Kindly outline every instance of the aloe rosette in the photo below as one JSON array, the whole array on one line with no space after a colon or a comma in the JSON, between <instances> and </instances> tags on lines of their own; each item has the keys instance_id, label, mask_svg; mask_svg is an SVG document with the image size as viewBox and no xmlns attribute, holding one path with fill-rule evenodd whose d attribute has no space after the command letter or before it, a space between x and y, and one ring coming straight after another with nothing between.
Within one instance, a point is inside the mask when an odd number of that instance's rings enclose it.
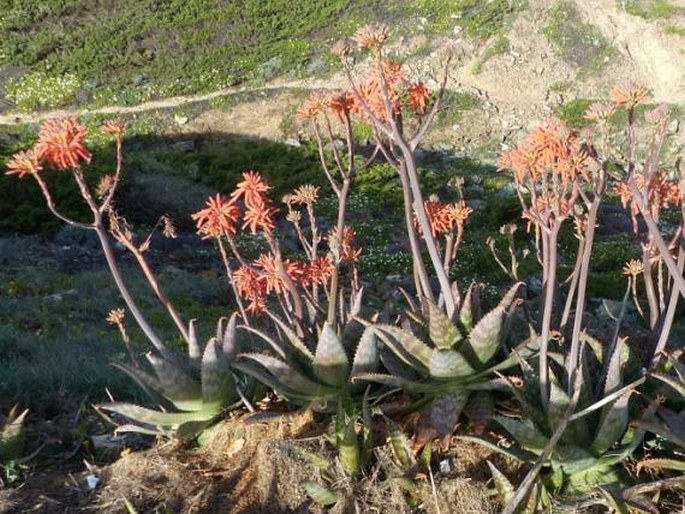
<instances>
[{"instance_id":1,"label":"aloe rosette","mask_svg":"<svg viewBox=\"0 0 685 514\"><path fill-rule=\"evenodd\" d=\"M23 424L29 409L27 409L20 413L15 405L11 410L3 423L0 423L0 464L8 462L19 457L22 451L24 443L24 439Z\"/></svg>"},{"instance_id":2,"label":"aloe rosette","mask_svg":"<svg viewBox=\"0 0 685 514\"><path fill-rule=\"evenodd\" d=\"M568 424L544 465L541 477L536 484L534 506L539 500L549 506L550 493L567 498L576 498L597 487L604 487L606 491L619 490L622 485L622 479L617 465L630 456L641 443L646 430L630 426L630 400L635 387L644 381L638 379L626 385L625 378L632 362L630 349L624 340L618 340L612 351L584 332L581 339L583 346L573 389L578 396L577 404ZM528 463L535 463L545 450L553 434L566 417L573 398L568 394L567 358L550 351L551 368L549 401L546 410L541 402L538 373L526 362L520 363L524 375L522 383L511 383L511 390L519 403L520 417L495 416L494 420L510 435L517 445L507 448L477 437L461 436L462 439L475 441L503 454ZM509 490L501 473L493 471L493 476L501 491ZM645 419L653 415L657 405L651 404L642 415Z\"/></svg>"},{"instance_id":3,"label":"aloe rosette","mask_svg":"<svg viewBox=\"0 0 685 514\"><path fill-rule=\"evenodd\" d=\"M183 364L176 359L163 358L148 352L146 356L155 374L148 373L139 367L123 363L113 363L140 384L151 395L160 399L162 404L169 404L177 411L156 410L129 403L118 402L100 405L100 409L121 415L133 423L117 427L117 431L132 431L154 434L163 433L168 434L175 433L185 438L191 438L211 423L226 407L239 402L238 385L230 367L237 353L236 314L229 319L223 318L218 321L216 337L210 338L203 351L199 343L194 321L190 321L188 355Z\"/></svg>"},{"instance_id":4,"label":"aloe rosette","mask_svg":"<svg viewBox=\"0 0 685 514\"><path fill-rule=\"evenodd\" d=\"M272 316L283 337L275 338L263 332L251 329L265 340L276 354L252 352L238 354L234 367L270 387L292 403L299 405L311 405L315 410L326 411L334 411L340 402L344 403L357 397L363 390L363 384L352 383L351 378L359 374L375 372L379 366L379 359L377 339L373 330L365 329L358 341L350 343L349 338L340 337L329 323L324 323L313 350L289 327L275 316ZM354 323L349 321L348 328Z\"/></svg>"},{"instance_id":5,"label":"aloe rosette","mask_svg":"<svg viewBox=\"0 0 685 514\"><path fill-rule=\"evenodd\" d=\"M423 395L430 399L429 415L423 418L423 424L429 432L433 432L444 440L451 435L463 410L468 410L476 423L478 430L482 430L492 412L493 403L490 394L491 390L506 389L506 385L496 373L516 366L521 358L526 358L532 353L535 340L527 340L505 356L499 356L508 333L508 325L516 303L516 295L521 284L517 283L509 290L495 308L483 316L479 316L479 287L472 286L459 307L457 323L453 322L434 304L425 301L424 316L411 313L419 332L429 339L430 345L409 330L387 325L373 325L373 329L386 348L401 362L402 366L393 365L391 360L384 360L390 374L361 374L356 379L369 380Z\"/></svg>"}]
</instances>

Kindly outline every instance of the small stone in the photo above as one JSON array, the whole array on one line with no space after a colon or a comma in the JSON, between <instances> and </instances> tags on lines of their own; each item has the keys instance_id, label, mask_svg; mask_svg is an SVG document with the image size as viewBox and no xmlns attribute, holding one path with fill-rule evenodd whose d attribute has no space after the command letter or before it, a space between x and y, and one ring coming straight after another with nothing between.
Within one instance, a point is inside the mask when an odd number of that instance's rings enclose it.
<instances>
[{"instance_id":1,"label":"small stone","mask_svg":"<svg viewBox=\"0 0 685 514\"><path fill-rule=\"evenodd\" d=\"M302 145L300 141L296 139L292 138L289 138L284 141L284 142L286 145L294 147L301 147Z\"/></svg>"},{"instance_id":2,"label":"small stone","mask_svg":"<svg viewBox=\"0 0 685 514\"><path fill-rule=\"evenodd\" d=\"M174 122L178 125L184 125L188 123L189 119L187 116L174 115Z\"/></svg>"}]
</instances>

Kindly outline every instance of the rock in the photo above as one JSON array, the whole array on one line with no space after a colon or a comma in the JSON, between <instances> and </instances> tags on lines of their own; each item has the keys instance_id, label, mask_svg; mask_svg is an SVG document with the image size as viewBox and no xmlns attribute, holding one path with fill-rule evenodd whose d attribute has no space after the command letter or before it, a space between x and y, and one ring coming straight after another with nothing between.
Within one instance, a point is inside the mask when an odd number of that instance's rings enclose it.
<instances>
[{"instance_id":1,"label":"rock","mask_svg":"<svg viewBox=\"0 0 685 514\"><path fill-rule=\"evenodd\" d=\"M292 138L289 138L284 141L284 144L294 147L301 147L302 145L300 141L296 139Z\"/></svg>"},{"instance_id":2,"label":"rock","mask_svg":"<svg viewBox=\"0 0 685 514\"><path fill-rule=\"evenodd\" d=\"M679 132L680 128L680 120L678 119L674 119L669 123L668 128L669 135L670 134L675 134Z\"/></svg>"},{"instance_id":3,"label":"rock","mask_svg":"<svg viewBox=\"0 0 685 514\"><path fill-rule=\"evenodd\" d=\"M174 122L178 125L184 125L188 123L189 119L187 116L174 115Z\"/></svg>"}]
</instances>

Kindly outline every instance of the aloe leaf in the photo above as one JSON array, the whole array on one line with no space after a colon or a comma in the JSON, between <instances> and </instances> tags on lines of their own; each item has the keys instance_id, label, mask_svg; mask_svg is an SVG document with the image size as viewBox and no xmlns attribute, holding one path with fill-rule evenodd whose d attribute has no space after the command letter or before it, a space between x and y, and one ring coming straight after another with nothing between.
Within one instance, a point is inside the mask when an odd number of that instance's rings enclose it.
<instances>
[{"instance_id":1,"label":"aloe leaf","mask_svg":"<svg viewBox=\"0 0 685 514\"><path fill-rule=\"evenodd\" d=\"M436 429L437 433L441 440L445 441L451 436L455 429L462 411L468 400L470 393L466 392L456 392L442 395L432 400L430 407L431 426Z\"/></svg>"},{"instance_id":2,"label":"aloe leaf","mask_svg":"<svg viewBox=\"0 0 685 514\"><path fill-rule=\"evenodd\" d=\"M509 289L497 307L485 315L475 326L469 335L469 345L480 363L484 365L492 358L499 348L503 340L503 327L505 319L505 315L513 303L521 283L517 283Z\"/></svg>"},{"instance_id":3,"label":"aloe leaf","mask_svg":"<svg viewBox=\"0 0 685 514\"><path fill-rule=\"evenodd\" d=\"M16 407L11 411L6 424L0 431L0 463L9 461L19 457L22 451L24 442L24 433L22 429L24 421L28 412L28 408L20 414L16 416Z\"/></svg>"},{"instance_id":4,"label":"aloe leaf","mask_svg":"<svg viewBox=\"0 0 685 514\"><path fill-rule=\"evenodd\" d=\"M536 481L533 485L527 499L526 503L521 512L523 514L536 514L538 511L538 505L540 502L540 484Z\"/></svg>"},{"instance_id":5,"label":"aloe leaf","mask_svg":"<svg viewBox=\"0 0 685 514\"><path fill-rule=\"evenodd\" d=\"M380 343L378 347L379 353L379 358L382 365L387 370L389 374L407 379L408 380L417 380L419 375L415 370L411 368L391 350L386 346Z\"/></svg>"},{"instance_id":6,"label":"aloe leaf","mask_svg":"<svg viewBox=\"0 0 685 514\"><path fill-rule=\"evenodd\" d=\"M680 415L662 406L658 410L659 417L661 417L665 422L667 426L673 434L677 434L680 438L685 438L685 418L682 411ZM685 445L681 445L684 449L685 449Z\"/></svg>"},{"instance_id":7,"label":"aloe leaf","mask_svg":"<svg viewBox=\"0 0 685 514\"><path fill-rule=\"evenodd\" d=\"M631 393L628 393L618 398L614 403L608 405L603 408L598 429L590 450L600 455L607 451L611 446L620 441L627 428L629 419L629 413L628 404Z\"/></svg>"},{"instance_id":8,"label":"aloe leaf","mask_svg":"<svg viewBox=\"0 0 685 514\"><path fill-rule=\"evenodd\" d=\"M606 378L603 390L605 396L612 393L620 388L623 383L622 363L626 345L625 339L620 339L617 343L613 353L607 357L607 363L604 364L607 366Z\"/></svg>"},{"instance_id":9,"label":"aloe leaf","mask_svg":"<svg viewBox=\"0 0 685 514\"><path fill-rule=\"evenodd\" d=\"M430 364L430 360L432 349L412 334L408 332L389 325L376 325L374 328L379 337L385 344L388 347L409 366L423 374L427 374Z\"/></svg>"},{"instance_id":10,"label":"aloe leaf","mask_svg":"<svg viewBox=\"0 0 685 514\"><path fill-rule=\"evenodd\" d=\"M535 428L524 422L502 416L495 416L495 420L525 449L539 454L545 447L548 441L547 437Z\"/></svg>"},{"instance_id":11,"label":"aloe leaf","mask_svg":"<svg viewBox=\"0 0 685 514\"><path fill-rule=\"evenodd\" d=\"M391 449L396 460L404 471L411 468L416 464L416 460L412 451L410 440L402 430L398 424L390 420L389 421L389 439Z\"/></svg>"},{"instance_id":12,"label":"aloe leaf","mask_svg":"<svg viewBox=\"0 0 685 514\"><path fill-rule=\"evenodd\" d=\"M428 306L429 336L434 345L441 350L448 350L453 348L458 342L462 340L463 336L448 317L436 306L432 302L428 301Z\"/></svg>"},{"instance_id":13,"label":"aloe leaf","mask_svg":"<svg viewBox=\"0 0 685 514\"><path fill-rule=\"evenodd\" d=\"M480 285L474 282L470 285L465 297L459 313L459 321L467 331L471 331L476 323L480 316Z\"/></svg>"},{"instance_id":14,"label":"aloe leaf","mask_svg":"<svg viewBox=\"0 0 685 514\"><path fill-rule=\"evenodd\" d=\"M672 364L680 381L685 383L685 364L679 361L677 357L673 355L669 355L669 360ZM682 352L680 355L682 356Z\"/></svg>"},{"instance_id":15,"label":"aloe leaf","mask_svg":"<svg viewBox=\"0 0 685 514\"><path fill-rule=\"evenodd\" d=\"M522 462L533 462L537 459L537 455L531 452L515 447L506 448L483 438L471 436L456 436L457 439L476 443L500 454Z\"/></svg>"},{"instance_id":16,"label":"aloe leaf","mask_svg":"<svg viewBox=\"0 0 685 514\"><path fill-rule=\"evenodd\" d=\"M158 392L165 397L181 410L192 410L197 409L197 402L201 397L201 388L199 383L191 378L186 372L174 364L161 357L148 353L146 356L151 364L157 376L159 384Z\"/></svg>"},{"instance_id":17,"label":"aloe leaf","mask_svg":"<svg viewBox=\"0 0 685 514\"><path fill-rule=\"evenodd\" d=\"M169 435L166 431L159 428L151 429L153 428L147 428L140 425L130 424L118 425L114 430L115 434L124 433L137 433L145 435L157 436L162 435Z\"/></svg>"},{"instance_id":18,"label":"aloe leaf","mask_svg":"<svg viewBox=\"0 0 685 514\"><path fill-rule=\"evenodd\" d=\"M157 377L150 374L137 367L121 362L112 362L111 364L115 367L123 371L137 383L147 393L152 397L156 397L156 395L160 395L164 396L160 382ZM191 408L186 410L196 410Z\"/></svg>"},{"instance_id":19,"label":"aloe leaf","mask_svg":"<svg viewBox=\"0 0 685 514\"><path fill-rule=\"evenodd\" d=\"M414 381L395 375L384 374L380 373L364 373L362 374L355 375L353 379L355 383L360 381L373 382L382 384L394 388L400 388L409 392L420 393L432 393L436 391L437 387L433 384Z\"/></svg>"},{"instance_id":20,"label":"aloe leaf","mask_svg":"<svg viewBox=\"0 0 685 514\"><path fill-rule=\"evenodd\" d=\"M345 425L343 429L343 436L338 446L338 454L341 466L347 475L353 477L357 475L361 469L360 460L360 455L359 442L355 430L355 420L349 420Z\"/></svg>"},{"instance_id":21,"label":"aloe leaf","mask_svg":"<svg viewBox=\"0 0 685 514\"><path fill-rule=\"evenodd\" d=\"M237 329L237 322L238 314L234 313L229 319L225 328L217 339L220 343L222 352L227 362L231 363L235 358L239 350L238 346Z\"/></svg>"},{"instance_id":22,"label":"aloe leaf","mask_svg":"<svg viewBox=\"0 0 685 514\"><path fill-rule=\"evenodd\" d=\"M264 332L249 326L244 326L244 324L241 328L258 336L268 344L277 354L277 355L283 359L287 359L287 354L281 343L273 338L269 335ZM311 358L313 360L313 354L312 356L310 352Z\"/></svg>"},{"instance_id":23,"label":"aloe leaf","mask_svg":"<svg viewBox=\"0 0 685 514\"><path fill-rule=\"evenodd\" d=\"M429 373L432 378L443 379L468 378L475 374L475 371L461 354L452 350L433 350L430 355L429 364Z\"/></svg>"},{"instance_id":24,"label":"aloe leaf","mask_svg":"<svg viewBox=\"0 0 685 514\"><path fill-rule=\"evenodd\" d=\"M568 475L566 483L567 492L571 494L575 493L580 494L585 493L589 490L598 486L609 485L614 485L620 483L620 479L617 473L613 468L600 465L596 465L582 469L571 471L565 468L564 470Z\"/></svg>"},{"instance_id":25,"label":"aloe leaf","mask_svg":"<svg viewBox=\"0 0 685 514\"><path fill-rule=\"evenodd\" d=\"M325 322L318 341L315 355L312 363L313 367L313 371L317 378L326 384L335 387L342 387L347 383L349 376L350 366L348 358L344 348L332 326Z\"/></svg>"},{"instance_id":26,"label":"aloe leaf","mask_svg":"<svg viewBox=\"0 0 685 514\"><path fill-rule=\"evenodd\" d=\"M328 488L314 481L304 481L302 485L309 497L317 504L325 507L336 504L339 500L339 495Z\"/></svg>"},{"instance_id":27,"label":"aloe leaf","mask_svg":"<svg viewBox=\"0 0 685 514\"><path fill-rule=\"evenodd\" d=\"M157 411L133 404L127 403L109 403L111 404L100 405L99 408L119 414L135 422L147 425L163 427L175 427L183 423L195 421L204 421L212 418L216 416L219 412L203 411L204 410L189 412L167 412Z\"/></svg>"},{"instance_id":28,"label":"aloe leaf","mask_svg":"<svg viewBox=\"0 0 685 514\"><path fill-rule=\"evenodd\" d=\"M208 342L203 355L202 364L202 394L203 404L207 404L216 405L218 409L222 407L236 397L236 385L227 362L222 352L218 347L220 342L213 338Z\"/></svg>"},{"instance_id":29,"label":"aloe leaf","mask_svg":"<svg viewBox=\"0 0 685 514\"><path fill-rule=\"evenodd\" d=\"M566 444L557 446L552 453L552 460L554 464L562 468L566 474L580 473L598 465L600 461L586 449L574 445Z\"/></svg>"},{"instance_id":30,"label":"aloe leaf","mask_svg":"<svg viewBox=\"0 0 685 514\"><path fill-rule=\"evenodd\" d=\"M515 489L513 485L505 475L493 464L488 460L486 461L491 473L499 499L502 505L506 505L510 503L515 494Z\"/></svg>"},{"instance_id":31,"label":"aloe leaf","mask_svg":"<svg viewBox=\"0 0 685 514\"><path fill-rule=\"evenodd\" d=\"M651 373L650 376L666 384L671 387L681 395L681 396L685 397L685 383L679 381L669 376L657 373Z\"/></svg>"},{"instance_id":32,"label":"aloe leaf","mask_svg":"<svg viewBox=\"0 0 685 514\"><path fill-rule=\"evenodd\" d=\"M634 421L635 426L643 431L651 432L662 437L683 448L685 448L685 438L658 424L642 420Z\"/></svg>"},{"instance_id":33,"label":"aloe leaf","mask_svg":"<svg viewBox=\"0 0 685 514\"><path fill-rule=\"evenodd\" d=\"M191 360L195 362L199 362L201 358L201 350L199 345L197 332L195 324L196 319L192 319L189 323L188 332L189 337L188 344L188 355Z\"/></svg>"},{"instance_id":34,"label":"aloe leaf","mask_svg":"<svg viewBox=\"0 0 685 514\"><path fill-rule=\"evenodd\" d=\"M377 337L372 328L367 328L360 339L354 357L350 373L350 378L353 378L357 375L367 373L374 373L378 370L380 362ZM363 383L359 384L363 387Z\"/></svg>"},{"instance_id":35,"label":"aloe leaf","mask_svg":"<svg viewBox=\"0 0 685 514\"><path fill-rule=\"evenodd\" d=\"M283 332L288 340L291 344L293 349L298 353L298 361L301 361L305 363L311 363L315 357L305 344L290 327L277 316L271 312L267 311L268 314Z\"/></svg>"},{"instance_id":36,"label":"aloe leaf","mask_svg":"<svg viewBox=\"0 0 685 514\"><path fill-rule=\"evenodd\" d=\"M259 353L241 353L233 366L247 373L281 393L287 397L294 395L300 398L315 399L331 399L337 397L338 390L312 381L287 363L271 355ZM256 363L257 367L249 364Z\"/></svg>"},{"instance_id":37,"label":"aloe leaf","mask_svg":"<svg viewBox=\"0 0 685 514\"><path fill-rule=\"evenodd\" d=\"M470 396L465 410L474 425L474 432L477 436L483 434L488 423L493 419L494 413L494 403L492 398L492 394L486 391L474 391Z\"/></svg>"}]
</instances>

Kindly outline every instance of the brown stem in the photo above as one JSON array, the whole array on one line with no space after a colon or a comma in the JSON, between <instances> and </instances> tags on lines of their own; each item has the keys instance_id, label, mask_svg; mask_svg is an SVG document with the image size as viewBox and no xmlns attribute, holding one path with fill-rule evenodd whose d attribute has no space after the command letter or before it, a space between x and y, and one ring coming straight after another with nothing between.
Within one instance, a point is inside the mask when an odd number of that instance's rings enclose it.
<instances>
[{"instance_id":1,"label":"brown stem","mask_svg":"<svg viewBox=\"0 0 685 514\"><path fill-rule=\"evenodd\" d=\"M583 259L585 244L585 239L581 236L579 243L575 265L571 277L571 281L560 325L562 329L565 327L569 319L574 297L578 282Z\"/></svg>"},{"instance_id":2,"label":"brown stem","mask_svg":"<svg viewBox=\"0 0 685 514\"><path fill-rule=\"evenodd\" d=\"M673 285L671 292L667 308L663 320L660 332L660 336L654 351L652 358L652 363L655 363L658 356L665 349L671 330L678 301L680 296L678 291ZM685 248L684 250L685 241L680 244L678 254L677 265L681 275L685 266Z\"/></svg>"},{"instance_id":3,"label":"brown stem","mask_svg":"<svg viewBox=\"0 0 685 514\"><path fill-rule=\"evenodd\" d=\"M643 267L643 279L649 307L649 320L650 328L654 328L657 322L659 312L656 294L654 285L651 258L651 253L652 245L649 243L643 246L643 257L642 261Z\"/></svg>"},{"instance_id":4,"label":"brown stem","mask_svg":"<svg viewBox=\"0 0 685 514\"><path fill-rule=\"evenodd\" d=\"M338 218L336 228L336 236L338 247L338 255L335 262L330 283L330 298L328 310L328 323L335 327L336 319L336 305L339 282L339 272L343 238L344 234L347 199L351 184L349 178L344 178L339 197Z\"/></svg>"},{"instance_id":5,"label":"brown stem","mask_svg":"<svg viewBox=\"0 0 685 514\"><path fill-rule=\"evenodd\" d=\"M551 326L554 296L554 292L556 285L557 239L560 226L560 221L555 221L550 234L543 234L543 242L546 241L546 268L547 266L546 280L544 284L544 304L542 312L542 319L539 362L540 389L543 406L547 410L548 400L548 383L549 377L548 354L548 348L551 331Z\"/></svg>"},{"instance_id":6,"label":"brown stem","mask_svg":"<svg viewBox=\"0 0 685 514\"><path fill-rule=\"evenodd\" d=\"M112 182L105 198L99 208L100 212L103 213L109 209L115 193L120 181L123 161L122 143L122 137L117 135L116 142L116 170Z\"/></svg>"},{"instance_id":7,"label":"brown stem","mask_svg":"<svg viewBox=\"0 0 685 514\"><path fill-rule=\"evenodd\" d=\"M248 317L241 298L238 292L234 279L232 271L229 264L228 255L220 236L216 238L219 247L223 262L227 275L228 280L239 308L240 313L245 325L250 326L250 321Z\"/></svg>"},{"instance_id":8,"label":"brown stem","mask_svg":"<svg viewBox=\"0 0 685 514\"><path fill-rule=\"evenodd\" d=\"M94 229L93 224L87 224L75 221L65 216L58 211L55 205L52 197L47 186L38 173L32 175L37 182L46 200L48 208L55 217L70 225L83 229Z\"/></svg>"}]
</instances>

